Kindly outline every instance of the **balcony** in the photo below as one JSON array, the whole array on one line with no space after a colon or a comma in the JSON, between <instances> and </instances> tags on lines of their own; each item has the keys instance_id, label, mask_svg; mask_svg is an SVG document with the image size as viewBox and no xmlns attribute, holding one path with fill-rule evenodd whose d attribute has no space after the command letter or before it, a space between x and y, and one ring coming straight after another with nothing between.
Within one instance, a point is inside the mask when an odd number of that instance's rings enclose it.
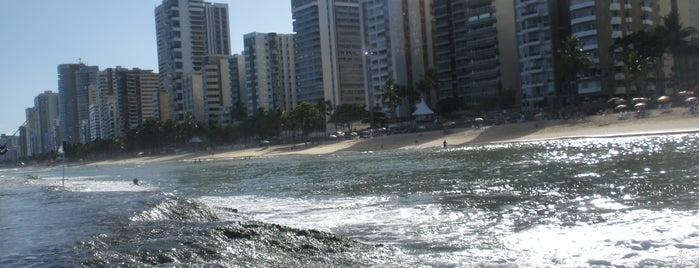
<instances>
[{"instance_id":1,"label":"balcony","mask_svg":"<svg viewBox=\"0 0 699 268\"><path fill-rule=\"evenodd\" d=\"M595 1L585 1L585 2L573 4L570 7L570 11L577 10L592 7L596 6L595 5Z\"/></svg>"},{"instance_id":2,"label":"balcony","mask_svg":"<svg viewBox=\"0 0 699 268\"><path fill-rule=\"evenodd\" d=\"M611 3L610 6L610 11L618 11L622 8L621 7L620 3Z\"/></svg>"},{"instance_id":3,"label":"balcony","mask_svg":"<svg viewBox=\"0 0 699 268\"><path fill-rule=\"evenodd\" d=\"M598 18L594 15L589 15L591 16L588 16L577 18L571 20L571 24L577 24L587 22L594 21Z\"/></svg>"}]
</instances>

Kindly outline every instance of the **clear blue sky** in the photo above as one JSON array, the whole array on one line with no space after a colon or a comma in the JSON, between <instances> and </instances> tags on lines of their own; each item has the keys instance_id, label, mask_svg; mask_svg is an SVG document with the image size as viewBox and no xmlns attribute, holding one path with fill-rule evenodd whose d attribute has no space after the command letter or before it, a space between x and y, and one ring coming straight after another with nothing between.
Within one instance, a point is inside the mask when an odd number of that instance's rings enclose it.
<instances>
[{"instance_id":1,"label":"clear blue sky","mask_svg":"<svg viewBox=\"0 0 699 268\"><path fill-rule=\"evenodd\" d=\"M34 106L34 97L47 90L57 92L57 64L74 63L79 59L89 65L97 65L102 69L119 66L130 68L152 69L157 72L157 54L155 30L154 8L163 0L0 0L0 101L0 132L11 136L25 120L25 109ZM263 32L292 33L292 29L290 0L211 0L207 2L227 3L229 8L232 48L232 53L240 53L242 49L243 35L252 32Z\"/></svg>"}]
</instances>

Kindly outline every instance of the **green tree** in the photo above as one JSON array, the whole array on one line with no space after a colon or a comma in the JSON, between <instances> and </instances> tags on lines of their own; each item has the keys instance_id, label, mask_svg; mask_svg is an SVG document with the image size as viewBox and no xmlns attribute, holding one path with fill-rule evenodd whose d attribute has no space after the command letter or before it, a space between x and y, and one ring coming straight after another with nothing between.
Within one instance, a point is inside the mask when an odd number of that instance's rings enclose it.
<instances>
[{"instance_id":1,"label":"green tree","mask_svg":"<svg viewBox=\"0 0 699 268\"><path fill-rule=\"evenodd\" d=\"M418 83L418 87L422 96L425 100L425 102L429 107L434 109L437 105L439 99L438 95L439 85L438 74L437 69L431 68L426 70L424 75L421 78Z\"/></svg>"},{"instance_id":2,"label":"green tree","mask_svg":"<svg viewBox=\"0 0 699 268\"><path fill-rule=\"evenodd\" d=\"M243 103L239 100L230 108L229 114L232 121L243 121L248 118L247 109Z\"/></svg>"},{"instance_id":3,"label":"green tree","mask_svg":"<svg viewBox=\"0 0 699 268\"><path fill-rule=\"evenodd\" d=\"M435 110L435 113L445 118L451 119L453 113L462 109L466 108L466 107L462 98L458 97L455 93L452 97L446 98L439 101Z\"/></svg>"},{"instance_id":4,"label":"green tree","mask_svg":"<svg viewBox=\"0 0 699 268\"><path fill-rule=\"evenodd\" d=\"M675 9L669 14L662 18L662 24L656 28L657 33L660 37L662 41L662 45L665 51L672 57L672 61L676 68L676 59L679 57L677 53L678 49L682 47L687 43L687 39L694 34L697 33L697 29L693 27L684 27L680 21L679 15Z\"/></svg>"},{"instance_id":5,"label":"green tree","mask_svg":"<svg viewBox=\"0 0 699 268\"><path fill-rule=\"evenodd\" d=\"M626 36L615 39L612 48L614 52L619 54L624 64L624 68L627 98L631 96L630 88L633 83L640 96L647 96L647 91L644 85L648 77L649 70L655 70L656 80L659 79L662 73L662 63L661 59L664 52L663 42L664 43L662 34L656 30L643 30L632 33Z\"/></svg>"},{"instance_id":6,"label":"green tree","mask_svg":"<svg viewBox=\"0 0 699 268\"><path fill-rule=\"evenodd\" d=\"M558 94L566 97L568 104L575 105L578 101L578 96L577 83L579 79L578 76L588 71L592 67L593 62L589 55L583 51L581 47L582 45L577 37L571 35L563 39L562 43L559 49L557 49L555 58L557 65L556 72L562 84L561 87L563 94Z\"/></svg>"},{"instance_id":7,"label":"green tree","mask_svg":"<svg viewBox=\"0 0 699 268\"><path fill-rule=\"evenodd\" d=\"M329 122L333 123L344 124L347 128L349 133L352 131L351 127L351 123L359 121L366 119L368 115L368 111L365 110L365 106L362 104L343 104L336 107L335 112L331 116Z\"/></svg>"},{"instance_id":8,"label":"green tree","mask_svg":"<svg viewBox=\"0 0 699 268\"><path fill-rule=\"evenodd\" d=\"M288 114L285 121L291 125L301 129L303 136L307 136L313 128L313 124L311 124L324 116L315 105L305 102L297 106L292 110Z\"/></svg>"},{"instance_id":9,"label":"green tree","mask_svg":"<svg viewBox=\"0 0 699 268\"><path fill-rule=\"evenodd\" d=\"M393 118L397 118L397 108L401 103L405 95L406 90L403 86L395 85L393 78L389 78L387 78L383 87L377 88L377 91L381 92L381 99L382 103L387 103L392 110L393 114Z\"/></svg>"}]
</instances>

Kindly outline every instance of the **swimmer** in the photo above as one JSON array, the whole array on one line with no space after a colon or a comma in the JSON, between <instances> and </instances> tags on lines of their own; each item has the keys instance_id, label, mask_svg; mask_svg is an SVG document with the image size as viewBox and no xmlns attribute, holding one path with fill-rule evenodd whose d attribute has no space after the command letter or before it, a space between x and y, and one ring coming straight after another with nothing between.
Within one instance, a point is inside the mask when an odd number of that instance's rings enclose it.
<instances>
[{"instance_id":1,"label":"swimmer","mask_svg":"<svg viewBox=\"0 0 699 268\"><path fill-rule=\"evenodd\" d=\"M134 178L133 180L133 184L136 185L140 185L140 183L138 179L139 178Z\"/></svg>"}]
</instances>

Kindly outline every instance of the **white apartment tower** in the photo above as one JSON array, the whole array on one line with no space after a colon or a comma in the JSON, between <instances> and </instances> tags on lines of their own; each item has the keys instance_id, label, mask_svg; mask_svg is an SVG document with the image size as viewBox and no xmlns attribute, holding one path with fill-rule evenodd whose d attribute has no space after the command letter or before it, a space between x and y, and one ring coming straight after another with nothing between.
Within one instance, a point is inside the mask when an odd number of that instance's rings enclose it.
<instances>
[{"instance_id":1,"label":"white apartment tower","mask_svg":"<svg viewBox=\"0 0 699 268\"><path fill-rule=\"evenodd\" d=\"M615 59L615 55L609 51L615 38L623 37L634 32L657 26L660 20L659 11L661 4L669 7L671 2L646 0L571 0L570 6L571 22L571 34L577 37L582 45L582 49L589 54L600 70L599 74L582 77L578 83L578 93L583 96L587 95L596 96L622 95L627 93L623 62ZM648 83L651 92L654 83Z\"/></svg>"},{"instance_id":2,"label":"white apartment tower","mask_svg":"<svg viewBox=\"0 0 699 268\"><path fill-rule=\"evenodd\" d=\"M228 8L226 4L213 4L198 0L163 0L162 4L155 8L156 31L158 51L159 71L161 87L169 93L169 104L163 107L169 107L171 118L178 121L184 120L184 114L194 112L186 109L185 100L193 92L186 92L183 83L184 77L196 71L201 71L204 63L204 57L208 55L230 55L230 39L228 17Z\"/></svg>"},{"instance_id":3,"label":"white apartment tower","mask_svg":"<svg viewBox=\"0 0 699 268\"><path fill-rule=\"evenodd\" d=\"M295 61L298 80L298 102L316 103L330 101L333 106L343 104L356 103L365 104L363 76L361 38L359 18L359 0L292 0L292 15L296 46Z\"/></svg>"},{"instance_id":4,"label":"white apartment tower","mask_svg":"<svg viewBox=\"0 0 699 268\"><path fill-rule=\"evenodd\" d=\"M259 109L270 110L278 108L288 111L294 108L297 100L296 92L294 56L294 36L290 34L264 33L249 33L244 36L244 47L246 82L245 98L249 116Z\"/></svg>"},{"instance_id":5,"label":"white apartment tower","mask_svg":"<svg viewBox=\"0 0 699 268\"><path fill-rule=\"evenodd\" d=\"M568 1L556 0L516 0L515 4L519 55L522 86L522 109L526 111L536 111L546 106L550 106L561 101L555 97L563 95L555 89L562 88L561 79L555 76L555 53L559 48L563 39L569 32L569 6Z\"/></svg>"},{"instance_id":6,"label":"white apartment tower","mask_svg":"<svg viewBox=\"0 0 699 268\"><path fill-rule=\"evenodd\" d=\"M417 0L413 1L393 0L361 0L360 5L360 17L362 37L364 76L364 87L366 94L366 106L381 109L387 114L392 114L387 104L381 102L381 92L375 89L384 86L387 79L392 78L395 84L411 88L417 88L420 78L424 76L427 69L434 67L434 51L432 39L433 25L432 0ZM409 105L402 105L398 112L397 117L410 116ZM419 96L412 96L412 100L419 100Z\"/></svg>"}]
</instances>

